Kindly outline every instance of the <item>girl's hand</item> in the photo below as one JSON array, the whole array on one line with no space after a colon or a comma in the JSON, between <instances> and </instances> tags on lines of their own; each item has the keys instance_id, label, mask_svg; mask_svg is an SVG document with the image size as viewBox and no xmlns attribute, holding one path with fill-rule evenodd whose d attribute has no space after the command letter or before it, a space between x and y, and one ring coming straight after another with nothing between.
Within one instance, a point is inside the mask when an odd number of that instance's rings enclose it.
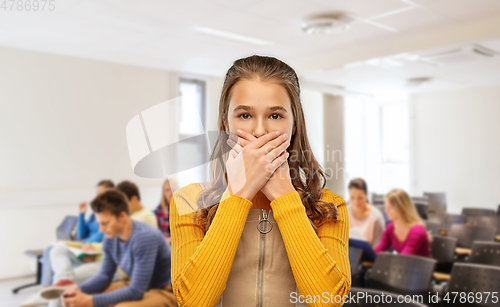
<instances>
[{"instance_id":1,"label":"girl's hand","mask_svg":"<svg viewBox=\"0 0 500 307\"><path fill-rule=\"evenodd\" d=\"M286 153L285 161L280 164L280 166L272 170L272 174L268 177L269 179L260 190L264 193L267 198L271 201L282 195L295 190L291 182L289 167L286 160L288 157L288 153ZM231 135L227 142L233 149L234 153L232 154L239 154L244 147L258 139L249 133L242 131L237 135L231 134ZM282 139L282 144L286 144L283 150L284 152L289 145L286 134ZM274 141L274 140L267 142L272 146L270 143Z\"/></svg>"},{"instance_id":2,"label":"girl's hand","mask_svg":"<svg viewBox=\"0 0 500 307\"><path fill-rule=\"evenodd\" d=\"M244 147L230 139L228 140L228 144L233 148L230 152L226 165L228 176L228 188L230 193L247 199L251 201L257 193L267 182L277 168L285 162L288 157L286 149L289 145L286 135L280 135L279 131L275 131L248 142ZM244 132L238 129L237 135L241 136Z\"/></svg>"}]
</instances>

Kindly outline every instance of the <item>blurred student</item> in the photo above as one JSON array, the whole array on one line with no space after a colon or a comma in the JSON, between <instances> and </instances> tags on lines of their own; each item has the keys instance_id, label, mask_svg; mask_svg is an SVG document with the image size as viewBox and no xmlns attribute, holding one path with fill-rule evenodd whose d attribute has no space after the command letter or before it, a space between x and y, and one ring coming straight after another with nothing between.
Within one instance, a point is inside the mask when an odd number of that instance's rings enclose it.
<instances>
[{"instance_id":1,"label":"blurred student","mask_svg":"<svg viewBox=\"0 0 500 307\"><path fill-rule=\"evenodd\" d=\"M385 223L384 218L380 210L369 204L367 200L368 194L367 184L364 180L360 178L352 179L348 185L349 195L349 204L347 207L349 217L350 233L350 237L358 239L364 239L374 248L378 245L383 235Z\"/></svg>"},{"instance_id":2,"label":"blurred student","mask_svg":"<svg viewBox=\"0 0 500 307\"><path fill-rule=\"evenodd\" d=\"M145 223L132 220L129 215L129 207L126 196L121 192L115 189L109 189L96 197L91 203L101 230L106 235L102 245L105 255L100 272L95 277L79 286L66 289L63 294L63 305L69 307L81 306L79 307L92 306L97 307L114 306L118 307L123 306L132 307L146 306L150 307L161 306L177 306L176 300L171 290L170 272L171 266L171 255L169 246L160 232L154 227ZM117 271L124 276L125 280L113 283L113 276ZM52 296L59 297L60 291L54 291Z\"/></svg>"},{"instance_id":3,"label":"blurred student","mask_svg":"<svg viewBox=\"0 0 500 307\"><path fill-rule=\"evenodd\" d=\"M47 287L40 292L41 299L47 303L47 292L49 297L53 290L60 291L86 281L98 274L101 268L102 256L88 256L84 257L85 262L77 266L73 266L69 264L75 262L76 256L70 252L67 246L58 243L51 253L51 262L64 264L66 265L54 265L55 277L52 286ZM117 189L124 193L127 197L130 212L132 212L131 219L149 224L158 229L156 220L152 211L144 207L140 201L140 194L137 185L129 181L123 181L117 185ZM83 251L98 251L103 252L102 244L98 243L94 243L84 246ZM58 298L57 300L50 300L49 307L58 307L62 305ZM119 274L115 274L113 281L118 281L124 278ZM34 305L24 305L21 307L34 307ZM98 225L97 221L93 221Z\"/></svg>"},{"instance_id":4,"label":"blurred student","mask_svg":"<svg viewBox=\"0 0 500 307\"><path fill-rule=\"evenodd\" d=\"M163 234L166 240L170 243L171 240L170 235L169 212L170 208L170 201L173 195L172 186L168 179L163 183L161 196L160 203L154 212L156 216L159 228Z\"/></svg>"},{"instance_id":5,"label":"blurred student","mask_svg":"<svg viewBox=\"0 0 500 307\"><path fill-rule=\"evenodd\" d=\"M130 210L130 216L132 219L142 221L147 223L156 228L158 228L158 223L156 217L152 211L143 206L141 199L139 190L138 186L134 183L126 180L121 182L116 186L117 190L121 191L127 196Z\"/></svg>"},{"instance_id":6,"label":"blurred student","mask_svg":"<svg viewBox=\"0 0 500 307\"><path fill-rule=\"evenodd\" d=\"M429 238L423 222L410 198L406 192L400 189L394 189L387 194L385 198L385 210L391 223L386 227L381 241L375 250L377 254L382 251L387 251L390 247L398 253L403 254L429 257Z\"/></svg>"},{"instance_id":7,"label":"blurred student","mask_svg":"<svg viewBox=\"0 0 500 307\"><path fill-rule=\"evenodd\" d=\"M87 208L87 202L83 202L79 204L79 215L77 227L77 240L89 243L100 243L103 238L103 234L99 230L99 224L95 221L95 217L92 212L86 221L85 216ZM65 253L70 257L74 256L66 247L65 243L59 242L56 244L48 247L44 250L42 269L42 278L41 282L42 286L48 286L52 285L57 276L54 276L54 271L51 259L51 255L56 255L63 254L63 249L65 249L64 253ZM96 187L96 196L105 190L105 189L114 187L114 183L110 180L101 180ZM69 264L74 267L86 262L84 259L80 259L71 261L68 259L71 263ZM91 260L86 257L87 262ZM62 266L67 265L66 261Z\"/></svg>"},{"instance_id":8,"label":"blurred student","mask_svg":"<svg viewBox=\"0 0 500 307\"><path fill-rule=\"evenodd\" d=\"M79 258L72 253L64 242L58 242L47 247L44 252L42 260L42 269L41 284L44 288L54 285L60 280L73 279L72 273L75 268L87 263L95 261L96 257L90 256ZM95 220L95 216L92 212L86 221L85 216L87 208L87 203L83 202L79 204L79 214L77 228L77 239L85 243L82 248L84 250L90 250L93 243L100 243L103 238L103 233L99 231L99 225ZM24 307L44 306L49 302L43 298L38 293L20 305ZM110 180L101 180L96 186L96 195L98 195L108 188L114 188L114 183Z\"/></svg>"}]
</instances>

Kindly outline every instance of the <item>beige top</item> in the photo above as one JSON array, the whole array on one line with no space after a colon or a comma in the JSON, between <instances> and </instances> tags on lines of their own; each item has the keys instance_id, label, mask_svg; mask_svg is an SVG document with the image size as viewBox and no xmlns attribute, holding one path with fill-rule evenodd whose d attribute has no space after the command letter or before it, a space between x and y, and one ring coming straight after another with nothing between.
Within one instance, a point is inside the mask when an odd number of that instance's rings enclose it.
<instances>
[{"instance_id":1,"label":"beige top","mask_svg":"<svg viewBox=\"0 0 500 307\"><path fill-rule=\"evenodd\" d=\"M350 235L351 238L362 239L368 241L371 246L375 249L382 237L384 231L385 225L385 221L383 216L379 209L378 209L368 204L366 205L370 207L370 212L368 216L364 219L357 219L354 215L352 211L352 206L348 204L347 209L349 217Z\"/></svg>"},{"instance_id":2,"label":"beige top","mask_svg":"<svg viewBox=\"0 0 500 307\"><path fill-rule=\"evenodd\" d=\"M158 228L157 218L156 217L154 213L150 210L144 207L142 209L133 213L130 217L135 220L138 221L147 223L156 228Z\"/></svg>"}]
</instances>

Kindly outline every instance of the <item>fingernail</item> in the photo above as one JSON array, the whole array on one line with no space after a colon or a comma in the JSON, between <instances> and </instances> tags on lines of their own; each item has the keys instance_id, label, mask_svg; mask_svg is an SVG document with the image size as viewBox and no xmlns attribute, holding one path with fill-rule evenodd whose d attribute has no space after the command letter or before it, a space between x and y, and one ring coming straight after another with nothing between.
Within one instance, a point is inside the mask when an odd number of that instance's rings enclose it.
<instances>
[{"instance_id":1,"label":"fingernail","mask_svg":"<svg viewBox=\"0 0 500 307\"><path fill-rule=\"evenodd\" d=\"M239 134L243 133L242 132L242 130L238 129L237 132Z\"/></svg>"},{"instance_id":2,"label":"fingernail","mask_svg":"<svg viewBox=\"0 0 500 307\"><path fill-rule=\"evenodd\" d=\"M275 132L277 136L278 135L281 133L278 131Z\"/></svg>"},{"instance_id":3,"label":"fingernail","mask_svg":"<svg viewBox=\"0 0 500 307\"><path fill-rule=\"evenodd\" d=\"M284 136L282 137L286 139L288 135L285 133L281 136Z\"/></svg>"}]
</instances>

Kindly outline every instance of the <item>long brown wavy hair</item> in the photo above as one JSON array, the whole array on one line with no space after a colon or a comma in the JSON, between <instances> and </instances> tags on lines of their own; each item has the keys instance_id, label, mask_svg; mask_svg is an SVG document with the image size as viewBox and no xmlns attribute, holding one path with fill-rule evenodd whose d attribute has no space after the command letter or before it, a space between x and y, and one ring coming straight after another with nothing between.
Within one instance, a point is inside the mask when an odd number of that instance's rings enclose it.
<instances>
[{"instance_id":1,"label":"long brown wavy hair","mask_svg":"<svg viewBox=\"0 0 500 307\"><path fill-rule=\"evenodd\" d=\"M325 174L313 154L307 137L305 120L301 103L299 80L293 68L280 60L272 57L254 55L249 57L236 60L226 73L219 104L219 115L218 130L227 132L218 135L214 145L210 160L210 176L211 186L200 192L198 196L198 210L194 217L194 222L201 222L207 232L216 214L221 197L227 186L227 175L225 163L231 148L227 145L225 136L228 132L225 127L229 127L228 120L228 112L232 89L240 80L259 80L263 82L271 82L282 85L286 89L291 101L291 107L294 120L292 136L288 150L290 154L288 161L292 180L292 184L299 194L312 226L316 232L321 222L336 221L338 217L338 210L334 203L323 201L321 199L326 182Z\"/></svg>"}]
</instances>

